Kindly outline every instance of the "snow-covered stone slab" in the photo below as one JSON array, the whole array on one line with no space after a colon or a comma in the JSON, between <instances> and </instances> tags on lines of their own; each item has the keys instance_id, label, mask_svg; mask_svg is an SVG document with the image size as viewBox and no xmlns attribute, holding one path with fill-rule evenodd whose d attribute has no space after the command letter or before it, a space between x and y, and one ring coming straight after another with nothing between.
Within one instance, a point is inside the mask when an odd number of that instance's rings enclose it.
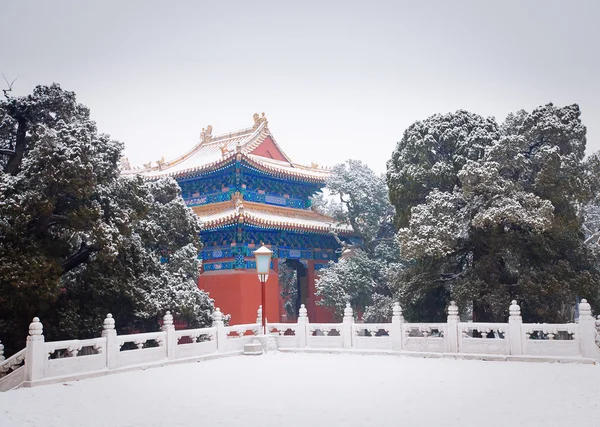
<instances>
[{"instance_id":1,"label":"snow-covered stone slab","mask_svg":"<svg viewBox=\"0 0 600 427\"><path fill-rule=\"evenodd\" d=\"M261 355L263 352L263 347L261 343L259 342L253 342L244 345L244 350L243 354L246 355Z\"/></svg>"}]
</instances>

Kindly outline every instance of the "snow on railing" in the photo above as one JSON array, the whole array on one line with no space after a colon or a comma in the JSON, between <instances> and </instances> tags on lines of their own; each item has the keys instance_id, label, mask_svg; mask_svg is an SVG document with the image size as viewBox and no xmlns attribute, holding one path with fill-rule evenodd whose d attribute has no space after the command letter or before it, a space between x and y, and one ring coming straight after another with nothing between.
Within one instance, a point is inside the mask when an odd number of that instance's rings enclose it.
<instances>
[{"instance_id":1,"label":"snow on railing","mask_svg":"<svg viewBox=\"0 0 600 427\"><path fill-rule=\"evenodd\" d=\"M174 331L173 333L175 338L176 346L174 358L179 359L193 357L202 354L209 354L217 351L217 327L212 327L210 328L199 328L195 329Z\"/></svg>"},{"instance_id":2,"label":"snow on railing","mask_svg":"<svg viewBox=\"0 0 600 427\"><path fill-rule=\"evenodd\" d=\"M99 338L83 340L72 340L44 343L45 352L47 356L44 361L43 373L45 377L53 377L91 371L95 371L100 370L106 367L106 338Z\"/></svg>"},{"instance_id":3,"label":"snow on railing","mask_svg":"<svg viewBox=\"0 0 600 427\"><path fill-rule=\"evenodd\" d=\"M229 352L234 351L242 351L245 345L254 342L255 338L261 331L261 325L257 323L253 323L249 324L243 324L224 327L226 336L225 347L225 351Z\"/></svg>"},{"instance_id":4,"label":"snow on railing","mask_svg":"<svg viewBox=\"0 0 600 427\"><path fill-rule=\"evenodd\" d=\"M599 316L598 314L597 319L595 322L596 332L595 337L595 341L597 345L599 348L600 349L600 314ZM600 352L600 350L598 351Z\"/></svg>"},{"instance_id":5,"label":"snow on railing","mask_svg":"<svg viewBox=\"0 0 600 427\"><path fill-rule=\"evenodd\" d=\"M216 308L212 327L175 331L173 317L168 311L164 317L161 331L126 335L117 335L113 316L109 313L103 323L103 329L101 338L52 342L44 342L43 327L37 316L31 323L25 349L4 360L3 349L0 343L0 391L10 390L22 384L33 385L78 378L126 368L157 366L183 360L195 361L227 354L242 354L245 344L254 343L257 337L268 350L270 341L275 341L276 347L292 350L306 348L371 350L393 352L458 356L481 357L488 355L515 360L544 357L549 360L591 361L600 359L600 316L597 320L592 317L590 306L584 298L579 305L579 323L559 324L523 324L519 306L515 300L510 304L508 323L472 323L459 321L459 310L454 301L450 304L446 323L406 323L399 302L393 305L391 323L360 324L355 322L352 309L348 303L341 323L310 323L305 305L301 306L297 323L267 323L268 337L261 337L260 308L257 323L224 326L222 313Z\"/></svg>"},{"instance_id":6,"label":"snow on railing","mask_svg":"<svg viewBox=\"0 0 600 427\"><path fill-rule=\"evenodd\" d=\"M6 360L4 354L4 347L0 341L0 383L3 378L22 367L24 365L25 357L25 349L22 350L14 354Z\"/></svg>"},{"instance_id":7,"label":"snow on railing","mask_svg":"<svg viewBox=\"0 0 600 427\"><path fill-rule=\"evenodd\" d=\"M391 339L390 335L391 329L391 324L383 323L379 323L375 324L352 324L352 342L354 347L358 348L391 349Z\"/></svg>"},{"instance_id":8,"label":"snow on railing","mask_svg":"<svg viewBox=\"0 0 600 427\"><path fill-rule=\"evenodd\" d=\"M579 335L579 324L522 324L522 333L523 353L529 355L542 355L550 353L563 356L576 356L580 354Z\"/></svg>"},{"instance_id":9,"label":"snow on railing","mask_svg":"<svg viewBox=\"0 0 600 427\"><path fill-rule=\"evenodd\" d=\"M509 330L508 324L500 323L458 323L458 350L463 353L486 354L498 354L505 355L510 354L510 344L508 332Z\"/></svg>"},{"instance_id":10,"label":"snow on railing","mask_svg":"<svg viewBox=\"0 0 600 427\"><path fill-rule=\"evenodd\" d=\"M175 331L173 317L168 311L164 317L162 331L123 335L117 335L115 328L115 320L109 313L103 323L102 337L92 339L45 342L43 334L43 325L36 316L30 325L26 348L6 360L0 351L0 370L3 374L0 378L0 391L6 391L25 383L30 386L41 384L93 375L106 371L114 371L129 367L140 367L159 366L183 359L201 360L207 356L225 354L230 351L241 355L245 343L255 336L245 337L245 332L249 330L259 332L260 326L255 324L224 327L222 312L216 308L212 327ZM230 331L240 331L240 338L234 339L227 336Z\"/></svg>"},{"instance_id":11,"label":"snow on railing","mask_svg":"<svg viewBox=\"0 0 600 427\"><path fill-rule=\"evenodd\" d=\"M411 323L409 324L404 324L402 328L403 333L402 348L409 351L432 352L443 352L447 351L446 341L447 329L447 325L438 323L425 323L421 324Z\"/></svg>"},{"instance_id":12,"label":"snow on railing","mask_svg":"<svg viewBox=\"0 0 600 427\"><path fill-rule=\"evenodd\" d=\"M519 305L514 301L509 305L509 323L497 323L459 322L459 310L455 302L449 303L447 323L408 323L404 321L399 303L395 303L392 310L393 314L391 323L375 323L371 324L355 323L352 309L348 304L344 311L343 323L309 323L304 305L300 311L300 316L297 324L271 323L267 327L281 348L323 348L387 350L409 352L467 354L475 356L490 355L514 356L525 360L529 356L544 356L557 359L568 357L595 359L600 358L600 351L596 345L600 343L600 317L594 322L589 305L586 300L582 300L579 306L579 322L575 324L523 324Z\"/></svg>"},{"instance_id":13,"label":"snow on railing","mask_svg":"<svg viewBox=\"0 0 600 427\"><path fill-rule=\"evenodd\" d=\"M6 360L4 357L4 347L0 341L0 391L5 391L10 390L16 387L24 381L24 377L25 369L24 364L26 351L24 349L14 354Z\"/></svg>"}]
</instances>

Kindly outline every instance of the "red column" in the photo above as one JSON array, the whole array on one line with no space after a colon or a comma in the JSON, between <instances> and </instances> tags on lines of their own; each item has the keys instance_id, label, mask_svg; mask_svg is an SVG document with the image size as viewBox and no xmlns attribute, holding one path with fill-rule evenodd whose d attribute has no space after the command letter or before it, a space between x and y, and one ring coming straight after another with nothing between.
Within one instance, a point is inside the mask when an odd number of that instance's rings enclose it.
<instances>
[{"instance_id":1,"label":"red column","mask_svg":"<svg viewBox=\"0 0 600 427\"><path fill-rule=\"evenodd\" d=\"M316 290L315 285L314 260L307 260L307 272L306 276L307 282L307 287L306 304L307 314L310 322L317 322L316 315L317 310L316 303L316 298L315 294Z\"/></svg>"}]
</instances>

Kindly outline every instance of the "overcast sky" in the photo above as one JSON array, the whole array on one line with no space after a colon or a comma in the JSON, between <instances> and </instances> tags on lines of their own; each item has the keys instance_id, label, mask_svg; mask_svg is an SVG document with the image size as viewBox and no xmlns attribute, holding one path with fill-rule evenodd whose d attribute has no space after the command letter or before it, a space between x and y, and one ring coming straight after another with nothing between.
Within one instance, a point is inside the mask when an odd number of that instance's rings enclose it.
<instances>
[{"instance_id":1,"label":"overcast sky","mask_svg":"<svg viewBox=\"0 0 600 427\"><path fill-rule=\"evenodd\" d=\"M123 142L132 165L178 156L197 143L201 129L211 123L216 134L250 126L254 112L265 112L276 140L295 162L309 164L313 161L331 165L349 158L361 159L380 172L406 127L433 114L465 109L501 120L510 112L552 102L557 105L579 103L588 133L588 153L600 150L600 1L358 1L213 1L0 1L0 70L10 79L18 77L14 90L19 94L29 93L35 85L56 82L77 93L78 101L89 106L100 130Z\"/></svg>"}]
</instances>

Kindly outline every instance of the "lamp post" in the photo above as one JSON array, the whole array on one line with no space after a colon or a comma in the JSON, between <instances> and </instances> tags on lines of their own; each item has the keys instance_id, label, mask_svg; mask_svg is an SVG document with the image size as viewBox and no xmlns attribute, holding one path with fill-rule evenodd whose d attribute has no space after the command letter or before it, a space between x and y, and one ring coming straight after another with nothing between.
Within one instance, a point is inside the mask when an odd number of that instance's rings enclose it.
<instances>
[{"instance_id":1,"label":"lamp post","mask_svg":"<svg viewBox=\"0 0 600 427\"><path fill-rule=\"evenodd\" d=\"M262 317L262 325L263 333L266 337L267 334L266 319L266 307L265 284L267 280L270 269L270 265L271 257L273 252L263 245L258 249L254 252L256 263L256 269L261 286Z\"/></svg>"}]
</instances>

